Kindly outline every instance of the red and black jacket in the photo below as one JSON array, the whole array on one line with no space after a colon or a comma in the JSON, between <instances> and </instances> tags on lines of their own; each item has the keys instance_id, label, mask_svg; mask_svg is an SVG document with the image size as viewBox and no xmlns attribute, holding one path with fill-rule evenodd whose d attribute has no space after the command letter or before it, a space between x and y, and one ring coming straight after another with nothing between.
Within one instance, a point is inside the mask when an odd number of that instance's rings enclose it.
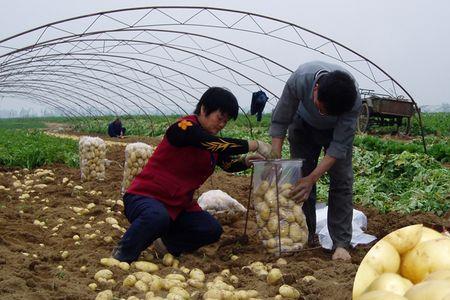
<instances>
[{"instance_id":1,"label":"red and black jacket","mask_svg":"<svg viewBox=\"0 0 450 300\"><path fill-rule=\"evenodd\" d=\"M246 140L218 137L207 133L200 125L195 114L182 118L168 128L164 137L143 169L134 179L126 193L152 197L161 202L165 205L172 219L176 218L183 210L190 211L201 211L200 207L193 199L194 192L205 182L214 171L216 164L229 173L244 170L248 167L239 159L234 159L232 155L248 153L248 144Z\"/></svg>"}]
</instances>

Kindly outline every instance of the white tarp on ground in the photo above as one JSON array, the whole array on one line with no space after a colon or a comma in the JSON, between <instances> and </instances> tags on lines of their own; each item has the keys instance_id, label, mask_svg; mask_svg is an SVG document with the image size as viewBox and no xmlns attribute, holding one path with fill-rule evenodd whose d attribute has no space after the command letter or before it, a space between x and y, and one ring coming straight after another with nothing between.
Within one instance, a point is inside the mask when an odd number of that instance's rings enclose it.
<instances>
[{"instance_id":1,"label":"white tarp on ground","mask_svg":"<svg viewBox=\"0 0 450 300\"><path fill-rule=\"evenodd\" d=\"M367 217L360 210L353 209L353 217L352 224L353 230L351 242L351 246L354 247L359 244L367 244L375 240L376 238L375 236L364 233L367 228ZM316 207L316 234L318 235L321 246L326 249L332 249L333 244L328 231L327 222L327 215L328 207L321 203L318 203Z\"/></svg>"}]
</instances>

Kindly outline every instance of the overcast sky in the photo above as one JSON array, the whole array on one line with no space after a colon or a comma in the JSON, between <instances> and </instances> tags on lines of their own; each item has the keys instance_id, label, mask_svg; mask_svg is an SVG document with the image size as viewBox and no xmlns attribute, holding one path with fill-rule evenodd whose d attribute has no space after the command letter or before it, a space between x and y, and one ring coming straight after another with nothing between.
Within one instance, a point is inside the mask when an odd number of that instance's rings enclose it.
<instances>
[{"instance_id":1,"label":"overcast sky","mask_svg":"<svg viewBox=\"0 0 450 300\"><path fill-rule=\"evenodd\" d=\"M218 7L242 10L274 17L285 20L327 36L360 53L388 72L394 78L413 96L420 105L434 105L450 102L450 1L444 0L421 1L417 0L382 0L372 1L350 0L341 1L333 0L310 1L292 0L267 1L263 0L249 0L205 1L193 0L189 1L85 0L16 0L12 1L0 0L0 39L51 22L75 16L106 10L131 7L162 5L185 5Z\"/></svg>"}]
</instances>

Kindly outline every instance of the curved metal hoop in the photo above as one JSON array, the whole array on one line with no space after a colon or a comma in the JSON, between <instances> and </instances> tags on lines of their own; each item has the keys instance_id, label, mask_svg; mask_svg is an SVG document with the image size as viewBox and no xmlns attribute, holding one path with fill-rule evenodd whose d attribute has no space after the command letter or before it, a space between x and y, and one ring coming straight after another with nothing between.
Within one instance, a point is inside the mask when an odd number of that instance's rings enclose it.
<instances>
[{"instance_id":1,"label":"curved metal hoop","mask_svg":"<svg viewBox=\"0 0 450 300\"><path fill-rule=\"evenodd\" d=\"M55 70L64 66L67 56L77 57L72 63L74 68L85 68L79 75L73 74L71 81L74 86L84 86L87 80L94 81L101 79L106 86L115 91L115 96L108 93L104 87L95 88L95 92L101 93L117 106L126 106L132 103L144 115L167 113L183 113L196 102L202 89L222 83L234 86L246 99L250 90L263 89L271 94L270 101L275 102L281 93L282 83L297 66L296 56L299 49L316 52L327 59L343 64L354 71L356 76L372 84L376 92L383 92L395 97L406 95L415 107L422 127L420 111L414 99L402 85L379 66L359 53L328 37L295 24L267 16L243 11L210 7L180 6L152 6L113 10L85 15L54 22L25 31L0 41L0 96L19 95L18 91L27 90L25 82L50 78L57 84L64 82L64 76L60 71L56 77L44 70ZM45 89L37 93L46 99L51 98L52 89ZM245 113L249 101L241 103L241 110ZM19 69L21 65L32 65L26 72ZM89 104L100 110L101 105L90 100ZM6 87L11 81L15 83L13 92ZM49 66L33 64L36 60ZM91 73L91 80L82 73ZM63 108L67 101L58 105Z\"/></svg>"}]
</instances>

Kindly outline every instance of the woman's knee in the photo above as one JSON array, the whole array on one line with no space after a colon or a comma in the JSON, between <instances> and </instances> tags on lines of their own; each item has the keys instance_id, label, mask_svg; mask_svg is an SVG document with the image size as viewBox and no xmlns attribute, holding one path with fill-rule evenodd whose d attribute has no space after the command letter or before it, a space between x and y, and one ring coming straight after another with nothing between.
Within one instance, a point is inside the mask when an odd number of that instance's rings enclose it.
<instances>
[{"instance_id":1,"label":"woman's knee","mask_svg":"<svg viewBox=\"0 0 450 300\"><path fill-rule=\"evenodd\" d=\"M163 228L167 228L170 226L170 222L171 220L167 210L163 209L159 209L161 210L144 210L141 215L140 218L141 223L142 223L148 226Z\"/></svg>"},{"instance_id":2,"label":"woman's knee","mask_svg":"<svg viewBox=\"0 0 450 300\"><path fill-rule=\"evenodd\" d=\"M198 234L203 236L204 239L208 241L208 243L212 243L217 242L220 238L223 232L222 226L220 224L215 218L211 218L206 224L205 222L203 229L199 230Z\"/></svg>"}]
</instances>

